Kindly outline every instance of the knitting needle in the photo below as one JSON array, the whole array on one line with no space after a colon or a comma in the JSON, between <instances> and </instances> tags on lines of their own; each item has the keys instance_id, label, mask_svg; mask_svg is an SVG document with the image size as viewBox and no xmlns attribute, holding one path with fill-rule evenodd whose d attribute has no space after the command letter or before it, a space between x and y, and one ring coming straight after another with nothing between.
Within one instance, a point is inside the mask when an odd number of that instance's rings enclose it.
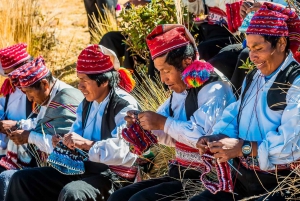
<instances>
[{"instance_id":1,"label":"knitting needle","mask_svg":"<svg viewBox=\"0 0 300 201\"><path fill-rule=\"evenodd\" d=\"M242 176L242 174L231 164L228 160L227 162L231 167L233 169L240 175Z\"/></svg>"}]
</instances>

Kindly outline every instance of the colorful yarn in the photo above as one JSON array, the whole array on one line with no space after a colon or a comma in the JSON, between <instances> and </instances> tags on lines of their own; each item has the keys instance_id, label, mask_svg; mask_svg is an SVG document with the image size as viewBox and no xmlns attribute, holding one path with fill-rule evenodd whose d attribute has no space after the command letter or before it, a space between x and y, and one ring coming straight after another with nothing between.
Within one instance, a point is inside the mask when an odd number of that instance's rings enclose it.
<instances>
[{"instance_id":1,"label":"colorful yarn","mask_svg":"<svg viewBox=\"0 0 300 201\"><path fill-rule=\"evenodd\" d=\"M203 161L204 166L205 164L205 169L202 173L200 177L200 179L203 185L213 194L215 194L220 191L229 192L233 192L233 184L231 174L231 170L227 162L223 162L221 163L215 160L212 153L208 151L200 157ZM217 180L219 181L212 181L208 176L208 174L213 171L216 171L217 175Z\"/></svg>"},{"instance_id":2,"label":"colorful yarn","mask_svg":"<svg viewBox=\"0 0 300 201\"><path fill-rule=\"evenodd\" d=\"M132 73L128 70L122 67L117 71L119 72L119 76L120 80L119 83L119 87L120 87L129 93L130 92L134 89L136 83L132 76Z\"/></svg>"},{"instance_id":3,"label":"colorful yarn","mask_svg":"<svg viewBox=\"0 0 300 201\"><path fill-rule=\"evenodd\" d=\"M63 174L69 175L73 175L82 174L85 172L84 164L83 161L86 160L87 156L80 150L79 149L71 150L61 142L59 142L56 146L53 151L49 156L47 160L47 161L50 165L51 166Z\"/></svg>"},{"instance_id":4,"label":"colorful yarn","mask_svg":"<svg viewBox=\"0 0 300 201\"><path fill-rule=\"evenodd\" d=\"M199 87L205 83L209 78L210 77L210 73L213 72L214 69L212 65L207 62L203 61L196 60L184 70L182 74L182 79L186 85L190 88L194 88Z\"/></svg>"},{"instance_id":5,"label":"colorful yarn","mask_svg":"<svg viewBox=\"0 0 300 201\"><path fill-rule=\"evenodd\" d=\"M138 123L134 123L130 128L124 128L122 131L122 136L126 142L127 141L130 144L131 148L131 152L132 152L138 155L141 155L147 150L154 144L157 144L157 139L150 131L144 130L141 127Z\"/></svg>"}]
</instances>

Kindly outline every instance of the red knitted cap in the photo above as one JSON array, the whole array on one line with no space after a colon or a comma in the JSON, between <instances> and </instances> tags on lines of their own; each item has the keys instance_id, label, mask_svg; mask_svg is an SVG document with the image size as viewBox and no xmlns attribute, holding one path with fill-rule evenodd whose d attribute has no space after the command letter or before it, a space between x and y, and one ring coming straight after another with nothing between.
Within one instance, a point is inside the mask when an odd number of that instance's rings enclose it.
<instances>
[{"instance_id":1,"label":"red knitted cap","mask_svg":"<svg viewBox=\"0 0 300 201\"><path fill-rule=\"evenodd\" d=\"M19 64L29 59L30 57L26 50L27 46L25 43L21 43L11 46L10 46L0 50L0 60L3 69L8 69L14 67Z\"/></svg>"},{"instance_id":2,"label":"red knitted cap","mask_svg":"<svg viewBox=\"0 0 300 201\"><path fill-rule=\"evenodd\" d=\"M82 51L78 57L77 66L77 71L78 73L91 74L104 73L109 71L113 69L118 70L120 66L119 62L115 54L112 50L106 48L100 45L90 45Z\"/></svg>"}]
</instances>

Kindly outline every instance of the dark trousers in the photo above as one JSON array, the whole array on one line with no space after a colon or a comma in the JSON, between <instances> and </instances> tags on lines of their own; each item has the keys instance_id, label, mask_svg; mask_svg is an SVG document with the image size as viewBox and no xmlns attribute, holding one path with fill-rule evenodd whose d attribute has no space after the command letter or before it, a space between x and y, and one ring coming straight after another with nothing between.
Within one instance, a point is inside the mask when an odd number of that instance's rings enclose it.
<instances>
[{"instance_id":1,"label":"dark trousers","mask_svg":"<svg viewBox=\"0 0 300 201\"><path fill-rule=\"evenodd\" d=\"M81 175L66 175L62 174L53 168L51 167L43 167L41 168L34 168L25 170L21 170L15 173L11 179L7 192L5 200L8 201L58 201L56 200L65 201L82 201L80 200L89 201L102 201L107 200L110 194L115 190L124 185L128 185L129 182L120 178L110 171L109 169L103 172L98 171L97 173L93 172L86 172Z\"/></svg>"},{"instance_id":2,"label":"dark trousers","mask_svg":"<svg viewBox=\"0 0 300 201\"><path fill-rule=\"evenodd\" d=\"M105 6L110 9L115 9L117 4L117 0L84 0L84 3L87 14L91 16L91 15L95 14L96 19L100 18L99 17L99 14L97 8L98 7L99 10L102 16L103 16L104 12L104 6ZM93 24L89 16L88 17L88 26L89 28L93 28ZM97 7L96 6L97 4Z\"/></svg>"},{"instance_id":3,"label":"dark trousers","mask_svg":"<svg viewBox=\"0 0 300 201\"><path fill-rule=\"evenodd\" d=\"M270 193L278 184L278 182L275 173L256 172L246 169L242 165L238 165L238 161L234 161L234 166L238 169L242 176L233 171L234 193L218 192L217 194L213 194L206 190L198 195L189 200L192 201L232 201L239 200L245 198L253 196L258 196L258 195L267 193L265 189L267 189ZM276 193L273 195L268 197L267 201L283 201L286 199L280 193ZM290 171L287 170L277 172L277 177L289 175ZM263 201L266 196L262 196L259 198L252 199L252 200Z\"/></svg>"},{"instance_id":4,"label":"dark trousers","mask_svg":"<svg viewBox=\"0 0 300 201\"><path fill-rule=\"evenodd\" d=\"M152 179L132 184L128 186L118 190L111 195L108 201L158 201L156 200L163 201L187 200L186 199L183 185L180 179L189 179L189 181L199 181L200 173L194 170L187 170L179 166L171 165L169 170L169 174L168 176L156 179Z\"/></svg>"}]
</instances>

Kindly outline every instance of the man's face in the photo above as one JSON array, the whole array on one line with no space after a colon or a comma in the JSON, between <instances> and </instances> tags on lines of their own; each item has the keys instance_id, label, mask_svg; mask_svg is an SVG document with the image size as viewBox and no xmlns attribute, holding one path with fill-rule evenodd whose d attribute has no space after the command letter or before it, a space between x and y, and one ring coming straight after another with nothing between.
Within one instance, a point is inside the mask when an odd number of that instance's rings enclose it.
<instances>
[{"instance_id":1,"label":"man's face","mask_svg":"<svg viewBox=\"0 0 300 201\"><path fill-rule=\"evenodd\" d=\"M250 59L261 72L264 75L268 75L275 71L276 70L282 59L285 54L285 45L286 47L285 41L280 40L276 47L272 47L270 42L266 41L264 37L260 35L259 35L249 34L251 35L247 35L246 39L247 43L247 46L249 50L249 55Z\"/></svg>"},{"instance_id":2,"label":"man's face","mask_svg":"<svg viewBox=\"0 0 300 201\"><path fill-rule=\"evenodd\" d=\"M34 102L40 105L44 105L47 104L47 101L49 97L50 93L50 87L49 83L46 79L42 79L40 85L40 86L38 89L33 87L22 87L21 89L26 95L29 100Z\"/></svg>"},{"instance_id":3,"label":"man's face","mask_svg":"<svg viewBox=\"0 0 300 201\"><path fill-rule=\"evenodd\" d=\"M160 75L161 81L168 86L169 89L175 91L173 92L179 93L183 92L187 87L183 81L182 82L181 72L177 70L174 66L170 65L165 62L166 58L166 56L162 56L164 57L159 57L154 59L154 64L156 69L159 71Z\"/></svg>"},{"instance_id":4,"label":"man's face","mask_svg":"<svg viewBox=\"0 0 300 201\"><path fill-rule=\"evenodd\" d=\"M106 89L108 88L107 83L107 82L98 86L96 81L89 78L86 74L78 73L77 72L77 76L79 79L78 89L82 92L85 97L87 101L95 101L100 102L103 100L103 96ZM105 95L104 98L106 95L105 93Z\"/></svg>"}]
</instances>

